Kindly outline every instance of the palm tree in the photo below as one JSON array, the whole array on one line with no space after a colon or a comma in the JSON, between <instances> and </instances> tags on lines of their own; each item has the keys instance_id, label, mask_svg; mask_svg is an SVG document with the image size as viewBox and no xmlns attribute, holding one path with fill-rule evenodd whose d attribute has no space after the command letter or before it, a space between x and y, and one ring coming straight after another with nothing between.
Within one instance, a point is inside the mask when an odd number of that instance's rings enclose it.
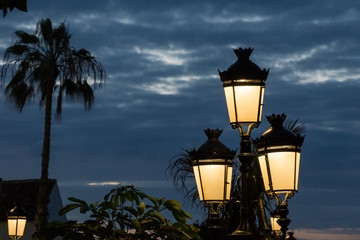
<instances>
[{"instance_id":1,"label":"palm tree","mask_svg":"<svg viewBox=\"0 0 360 240\"><path fill-rule=\"evenodd\" d=\"M6 100L14 104L20 113L25 104L32 100L39 99L40 106L45 108L45 120L40 181L39 188L39 193L37 202L36 225L37 232L47 221L47 215L48 193L47 185L50 154L50 138L53 97L57 91L56 113L55 117L59 122L61 116L63 95L69 96L73 100L82 100L86 110L90 109L94 102L94 95L93 90L87 81L90 76L94 86L100 86L105 79L105 72L100 62L93 57L90 52L84 49L76 50L68 44L71 37L64 22L61 23L54 29L50 19L41 19L37 24L34 34L30 34L23 31L16 31L14 44L6 49L4 56L4 64L1 71L0 78L3 83L10 74L10 80L6 87L4 92Z\"/></svg>"}]
</instances>

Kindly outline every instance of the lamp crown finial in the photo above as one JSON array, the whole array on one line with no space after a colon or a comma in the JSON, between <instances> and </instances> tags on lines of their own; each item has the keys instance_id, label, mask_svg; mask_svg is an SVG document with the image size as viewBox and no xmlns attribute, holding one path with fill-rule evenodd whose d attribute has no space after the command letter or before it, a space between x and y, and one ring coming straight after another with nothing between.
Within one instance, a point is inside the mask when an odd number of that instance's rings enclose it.
<instances>
[{"instance_id":1,"label":"lamp crown finial","mask_svg":"<svg viewBox=\"0 0 360 240\"><path fill-rule=\"evenodd\" d=\"M237 49L233 49L234 53L235 53L239 60L249 60L249 58L252 53L254 49L255 48L241 48L241 47Z\"/></svg>"},{"instance_id":2,"label":"lamp crown finial","mask_svg":"<svg viewBox=\"0 0 360 240\"><path fill-rule=\"evenodd\" d=\"M273 114L269 116L266 116L267 120L268 120L272 127L278 129L283 127L283 122L285 121L286 117L287 116L283 113L284 114Z\"/></svg>"},{"instance_id":3,"label":"lamp crown finial","mask_svg":"<svg viewBox=\"0 0 360 240\"><path fill-rule=\"evenodd\" d=\"M221 81L235 80L239 79L256 80L266 81L267 77L270 69L265 69L261 70L259 66L252 62L249 58L255 48L240 48L242 47L233 50L237 57L237 61L232 64L227 70L223 71L218 70Z\"/></svg>"},{"instance_id":4,"label":"lamp crown finial","mask_svg":"<svg viewBox=\"0 0 360 240\"><path fill-rule=\"evenodd\" d=\"M263 133L262 136L254 140L254 144L256 149L272 146L293 145L298 147L302 146L305 136L300 136L302 135L294 133L290 130L288 130L286 126L284 128L283 123L286 118L286 114L273 114L266 117L269 122L271 126L268 130Z\"/></svg>"},{"instance_id":5,"label":"lamp crown finial","mask_svg":"<svg viewBox=\"0 0 360 240\"><path fill-rule=\"evenodd\" d=\"M223 131L224 130L221 130L217 128L218 129L212 129L208 128L204 130L204 131L207 136L209 141L218 141L220 136Z\"/></svg>"},{"instance_id":6,"label":"lamp crown finial","mask_svg":"<svg viewBox=\"0 0 360 240\"><path fill-rule=\"evenodd\" d=\"M207 128L209 129L204 129L204 131L208 138L208 140L200 146L197 150L195 149L189 152L190 157L192 160L207 159L233 159L235 155L236 152L231 150L224 145L219 139L220 136L223 131L224 130L216 129L211 129Z\"/></svg>"}]
</instances>

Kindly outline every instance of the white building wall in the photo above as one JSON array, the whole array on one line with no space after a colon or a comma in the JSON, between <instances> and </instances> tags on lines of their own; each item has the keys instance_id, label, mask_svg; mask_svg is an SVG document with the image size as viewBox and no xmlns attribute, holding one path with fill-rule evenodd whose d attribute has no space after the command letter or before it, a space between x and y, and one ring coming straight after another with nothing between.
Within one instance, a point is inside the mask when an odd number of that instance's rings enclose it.
<instances>
[{"instance_id":1,"label":"white building wall","mask_svg":"<svg viewBox=\"0 0 360 240\"><path fill-rule=\"evenodd\" d=\"M51 193L49 197L49 201L50 199L48 206L49 215L48 222L55 221L67 221L67 219L65 215L61 216L58 215L58 211L63 207L62 201L59 189L57 183L56 183L53 188Z\"/></svg>"}]
</instances>

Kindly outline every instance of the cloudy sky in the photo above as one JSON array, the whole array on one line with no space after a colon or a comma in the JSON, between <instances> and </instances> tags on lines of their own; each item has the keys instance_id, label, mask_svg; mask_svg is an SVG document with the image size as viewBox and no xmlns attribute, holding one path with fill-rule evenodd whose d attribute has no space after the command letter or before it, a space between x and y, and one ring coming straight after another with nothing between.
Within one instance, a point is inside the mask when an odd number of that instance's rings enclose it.
<instances>
[{"instance_id":1,"label":"cloudy sky","mask_svg":"<svg viewBox=\"0 0 360 240\"><path fill-rule=\"evenodd\" d=\"M101 1L62 1L28 0L28 13L15 10L0 20L0 57L11 43L14 30L33 32L38 19L49 17L57 24L65 20L72 34L72 45L77 48L86 48L101 61L107 72L106 86L96 92L95 107L89 112L85 112L81 103L65 102L61 124L54 123L52 130L50 177L57 178L64 204L68 196L74 196L90 201L101 200L103 195L116 184L133 184L151 195L182 200L182 195L176 193L171 182L165 178L165 170L171 158L185 148L197 147L205 141L204 128L219 128L224 130L220 140L231 149L238 149L239 135L229 124L223 89L217 71L226 69L237 59L231 48L253 47L252 60L262 68L270 68L266 87L263 114L285 113L291 118L298 118L308 126L302 155L298 193L289 201L291 227L298 239L342 239L351 240L360 238L360 163L356 152L360 147L360 2L347 0L299 1L153 1L138 0L126 1L105 0ZM0 96L0 176L5 180L39 178L43 135L43 113L36 102L25 107L21 115ZM264 117L261 126L252 132L253 137L259 137L269 126ZM195 210L185 206L194 216L199 217Z\"/></svg>"}]
</instances>

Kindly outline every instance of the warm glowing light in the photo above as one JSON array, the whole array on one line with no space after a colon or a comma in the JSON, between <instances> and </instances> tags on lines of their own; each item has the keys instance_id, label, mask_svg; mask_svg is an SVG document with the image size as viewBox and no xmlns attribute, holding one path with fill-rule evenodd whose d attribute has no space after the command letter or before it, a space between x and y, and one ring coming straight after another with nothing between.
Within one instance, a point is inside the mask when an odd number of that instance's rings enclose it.
<instances>
[{"instance_id":1,"label":"warm glowing light","mask_svg":"<svg viewBox=\"0 0 360 240\"><path fill-rule=\"evenodd\" d=\"M236 152L229 149L218 140L223 130L215 129L208 129L203 130L209 139L197 149L189 152L189 156L193 162L193 170L201 203L202 202L207 203L221 203L229 201L230 197L232 174L233 159Z\"/></svg>"},{"instance_id":2,"label":"warm glowing light","mask_svg":"<svg viewBox=\"0 0 360 240\"><path fill-rule=\"evenodd\" d=\"M229 116L230 122L233 125L240 124L261 123L261 117L265 87L260 85L236 85L231 86L231 85L224 86L224 90L226 99ZM243 81L245 80L238 80L238 83L244 84Z\"/></svg>"},{"instance_id":3,"label":"warm glowing light","mask_svg":"<svg viewBox=\"0 0 360 240\"><path fill-rule=\"evenodd\" d=\"M215 165L217 164L205 165L195 165L193 168L195 177L200 199L200 201L215 202L230 201L230 193L232 173L232 166L221 164ZM223 162L225 160L218 160Z\"/></svg>"},{"instance_id":4,"label":"warm glowing light","mask_svg":"<svg viewBox=\"0 0 360 240\"><path fill-rule=\"evenodd\" d=\"M19 238L23 236L24 231L26 223L26 217L20 216L9 216L8 219L8 235L11 236L15 236Z\"/></svg>"},{"instance_id":5,"label":"warm glowing light","mask_svg":"<svg viewBox=\"0 0 360 240\"><path fill-rule=\"evenodd\" d=\"M298 187L298 182L300 159L300 152L296 151L282 151L280 148L278 152L269 152L259 156L259 160L261 171L263 178L265 189L266 191L275 192L278 194L285 194L292 191L297 191ZM287 148L284 147L283 150Z\"/></svg>"},{"instance_id":6,"label":"warm glowing light","mask_svg":"<svg viewBox=\"0 0 360 240\"><path fill-rule=\"evenodd\" d=\"M281 226L277 223L277 221L279 218L279 216L271 216L270 219L273 232L274 231L279 231L281 230Z\"/></svg>"}]
</instances>

